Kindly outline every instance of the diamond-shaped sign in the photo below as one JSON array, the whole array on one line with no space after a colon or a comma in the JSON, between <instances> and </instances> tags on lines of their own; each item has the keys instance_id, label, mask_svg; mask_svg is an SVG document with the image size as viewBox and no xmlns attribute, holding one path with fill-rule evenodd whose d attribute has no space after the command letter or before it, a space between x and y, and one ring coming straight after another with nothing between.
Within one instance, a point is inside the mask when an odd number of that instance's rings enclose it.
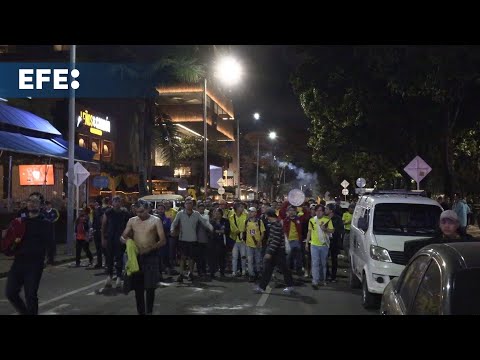
<instances>
[{"instance_id":1,"label":"diamond-shaped sign","mask_svg":"<svg viewBox=\"0 0 480 360\"><path fill-rule=\"evenodd\" d=\"M349 185L349 183L345 180L343 180L341 184L341 185L343 188L347 188Z\"/></svg>"},{"instance_id":2,"label":"diamond-shaped sign","mask_svg":"<svg viewBox=\"0 0 480 360\"><path fill-rule=\"evenodd\" d=\"M218 182L217 180L217 184L221 187L223 187L224 183L223 179L222 178L219 178Z\"/></svg>"},{"instance_id":3,"label":"diamond-shaped sign","mask_svg":"<svg viewBox=\"0 0 480 360\"><path fill-rule=\"evenodd\" d=\"M78 162L77 161L74 165L74 179L73 181L75 186L79 186L88 178L90 174L87 169L86 169ZM69 177L68 171L65 176Z\"/></svg>"},{"instance_id":4,"label":"diamond-shaped sign","mask_svg":"<svg viewBox=\"0 0 480 360\"><path fill-rule=\"evenodd\" d=\"M425 178L432 169L421 157L417 156L404 168L405 172L413 179L418 183Z\"/></svg>"}]
</instances>

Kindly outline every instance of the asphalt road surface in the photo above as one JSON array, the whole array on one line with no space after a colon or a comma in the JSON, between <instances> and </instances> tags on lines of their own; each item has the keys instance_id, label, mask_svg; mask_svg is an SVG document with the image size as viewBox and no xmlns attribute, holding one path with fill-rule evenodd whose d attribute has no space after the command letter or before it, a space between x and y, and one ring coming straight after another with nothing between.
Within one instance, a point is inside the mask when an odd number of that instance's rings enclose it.
<instances>
[{"instance_id":1,"label":"asphalt road surface","mask_svg":"<svg viewBox=\"0 0 480 360\"><path fill-rule=\"evenodd\" d=\"M379 311L366 311L361 305L361 291L348 289L346 269L339 269L339 282L314 290L311 286L310 281L294 276L296 292L292 295L282 295L283 279L282 274L277 274L278 283L271 282L265 294L253 294L254 284L238 278L215 279L211 281L186 281L182 284L178 284L174 281L176 277L165 278L156 291L154 315L376 315ZM88 270L84 267L71 268L73 263L48 268L44 270L39 292L39 311L41 315L136 315L134 291L125 296L118 288L104 288L105 275L102 270ZM0 279L0 315L14 315L15 311L5 297L6 279Z\"/></svg>"}]
</instances>

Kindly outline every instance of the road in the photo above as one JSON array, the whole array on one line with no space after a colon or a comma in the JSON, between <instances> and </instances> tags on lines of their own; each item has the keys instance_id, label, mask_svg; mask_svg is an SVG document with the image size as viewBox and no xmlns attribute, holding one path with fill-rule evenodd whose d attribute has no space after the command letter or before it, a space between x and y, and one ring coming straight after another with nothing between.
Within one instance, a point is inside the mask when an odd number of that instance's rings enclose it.
<instances>
[{"instance_id":1,"label":"road","mask_svg":"<svg viewBox=\"0 0 480 360\"><path fill-rule=\"evenodd\" d=\"M361 291L349 289L346 280L346 270L339 269L342 273L339 282L317 290L312 289L310 283L304 283L295 277L295 295L282 295L283 284L270 283L266 294L253 294L253 284L241 279L231 278L206 282L195 281L191 284L188 280L183 284L176 284L171 277L159 284L156 294L154 315L322 315L376 315L379 311L366 311L361 305ZM84 268L71 268L72 263L46 268L40 285L39 298L40 315L136 315L134 292L126 295L114 288L108 289L103 288L105 276L102 270L88 270ZM15 311L5 298L4 291L6 279L0 279L1 294L0 301L0 315L14 315ZM282 274L276 277L283 280Z\"/></svg>"}]
</instances>

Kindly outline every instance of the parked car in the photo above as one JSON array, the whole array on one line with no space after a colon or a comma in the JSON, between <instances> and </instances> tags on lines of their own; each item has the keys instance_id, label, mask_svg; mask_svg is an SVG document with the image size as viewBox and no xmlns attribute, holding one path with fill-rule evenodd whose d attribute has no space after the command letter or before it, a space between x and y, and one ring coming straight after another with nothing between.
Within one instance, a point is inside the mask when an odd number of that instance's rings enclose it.
<instances>
[{"instance_id":1,"label":"parked car","mask_svg":"<svg viewBox=\"0 0 480 360\"><path fill-rule=\"evenodd\" d=\"M382 299L380 313L386 315L463 315L480 314L480 242L459 242L457 243L435 244L424 247L413 256L399 277L392 280L385 289Z\"/></svg>"},{"instance_id":2,"label":"parked car","mask_svg":"<svg viewBox=\"0 0 480 360\"><path fill-rule=\"evenodd\" d=\"M391 190L387 191L376 190L361 197L355 207L351 224L349 253L351 268L349 281L352 288L362 288L362 305L366 308L379 308L384 289L391 280L400 275L406 263L404 256L404 245L406 241L433 237L438 229L439 219L442 209L439 203L427 197L422 193L416 192Z\"/></svg>"}]
</instances>

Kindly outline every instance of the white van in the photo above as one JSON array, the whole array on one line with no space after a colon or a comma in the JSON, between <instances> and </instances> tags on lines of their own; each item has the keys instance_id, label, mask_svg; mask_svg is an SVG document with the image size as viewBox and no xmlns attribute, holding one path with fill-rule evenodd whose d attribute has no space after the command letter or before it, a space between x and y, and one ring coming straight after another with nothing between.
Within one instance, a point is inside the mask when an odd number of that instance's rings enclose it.
<instances>
[{"instance_id":1,"label":"white van","mask_svg":"<svg viewBox=\"0 0 480 360\"><path fill-rule=\"evenodd\" d=\"M157 205L163 202L168 200L168 201L172 202L172 206L174 209L178 209L180 203L184 200L183 196L175 194L161 194L159 195L148 195L141 198L139 199L142 200L149 201L152 205L152 209L156 209Z\"/></svg>"},{"instance_id":2,"label":"white van","mask_svg":"<svg viewBox=\"0 0 480 360\"><path fill-rule=\"evenodd\" d=\"M368 194L364 194L357 203L354 212L351 225L349 254L351 267L350 276L350 287L355 288L362 287L362 303L365 308L378 308L384 289L390 280L400 275L406 264L404 257L404 242L410 240L434 237L438 227L439 219L442 209L438 202L429 198L425 197L424 193L404 191L379 191L375 190Z\"/></svg>"}]
</instances>

